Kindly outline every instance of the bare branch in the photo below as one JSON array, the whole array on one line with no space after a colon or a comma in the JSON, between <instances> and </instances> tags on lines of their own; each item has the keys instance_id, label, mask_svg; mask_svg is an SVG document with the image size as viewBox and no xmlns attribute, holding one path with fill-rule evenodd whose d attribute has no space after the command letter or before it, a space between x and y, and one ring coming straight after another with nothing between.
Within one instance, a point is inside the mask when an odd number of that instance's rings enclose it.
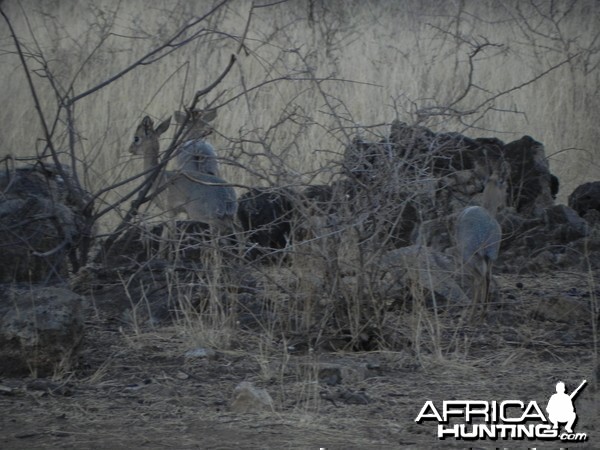
<instances>
[{"instance_id":1,"label":"bare branch","mask_svg":"<svg viewBox=\"0 0 600 450\"><path fill-rule=\"evenodd\" d=\"M67 176L58 158L58 154L53 144L52 136L50 132L44 115L41 106L27 63L21 48L20 42L16 35L11 22L3 10L0 5L0 13L4 19L8 26L22 66L24 70L27 81L37 114L41 124L45 136L46 144L50 150L53 161L59 174L65 182L68 191L77 202L79 207L83 207L83 202L79 190L75 189L71 182L71 177Z\"/></svg>"},{"instance_id":2,"label":"bare branch","mask_svg":"<svg viewBox=\"0 0 600 450\"><path fill-rule=\"evenodd\" d=\"M203 21L228 2L228 0L223 0L204 15L194 20L190 23L183 27L164 43L148 53L116 74L95 86L71 98L67 101L67 105L74 103L83 98L101 89L119 79L137 67L162 58L172 52L170 50L155 58L158 55L166 49L175 48L179 48L189 42L187 39L179 43L175 42L178 39L188 30L194 27Z\"/></svg>"}]
</instances>

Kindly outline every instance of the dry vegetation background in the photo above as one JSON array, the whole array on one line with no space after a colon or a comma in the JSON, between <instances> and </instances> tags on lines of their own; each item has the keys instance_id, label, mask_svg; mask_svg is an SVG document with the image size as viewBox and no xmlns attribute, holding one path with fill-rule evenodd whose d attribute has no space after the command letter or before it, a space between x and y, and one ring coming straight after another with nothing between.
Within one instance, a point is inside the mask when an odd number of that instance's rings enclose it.
<instances>
[{"instance_id":1,"label":"dry vegetation background","mask_svg":"<svg viewBox=\"0 0 600 450\"><path fill-rule=\"evenodd\" d=\"M80 177L93 193L142 170L127 151L135 127L145 113L161 120L190 101L196 91L209 85L223 71L231 55L238 52L238 61L223 82L198 105L220 107L212 141L222 157L231 164L223 170L225 178L241 185L295 185L330 181L345 144L364 125L368 134L382 135L395 117L412 124L417 120L436 131L458 131L474 137L492 135L508 141L526 134L545 144L551 167L562 183L558 199L563 202L578 184L597 178L599 129L600 5L595 1L370 1L214 2L110 1L5 1L2 5L25 49L45 115L54 119L58 102L50 83L74 97L102 83L162 44L188 22L216 8L200 25L187 31L188 44L138 66L115 81L76 102L74 112L76 139L74 144ZM43 137L25 77L4 22L0 34L2 88L0 92L0 155L31 156L44 151ZM62 114L57 125L58 149L69 150ZM110 202L134 188L132 183L101 195L102 201ZM105 226L114 224L114 214L100 220ZM239 44L247 26L242 51ZM468 58L479 45L478 54Z\"/></svg>"},{"instance_id":2,"label":"dry vegetation background","mask_svg":"<svg viewBox=\"0 0 600 450\"><path fill-rule=\"evenodd\" d=\"M142 183L141 177L122 183L142 170L142 162L127 152L140 118L149 114L157 123L192 102L194 94L215 82L236 54L236 61L221 83L199 98L198 107L219 109L211 140L219 155L222 177L235 185L239 195L249 186L305 186L339 179L345 147L357 133L374 142L386 136L393 119L426 126L436 132L455 131L471 137L494 136L506 142L528 135L545 144L552 172L560 178L559 204L581 183L599 179L600 153L600 2L593 0L550 1L442 0L292 0L288 1L0 0L1 9L14 27L61 161L75 168L86 189L98 195L95 205L100 233L111 232L127 213L131 198L118 203ZM339 232L293 245L286 261L271 265L253 264L207 252L192 270L155 272L149 262L115 271L119 279L98 287L82 277L94 310L87 328L81 366L53 378L73 381L73 397L33 398L31 408L23 407L20 396L12 404L26 435L81 449L91 442L116 442L127 448L152 440L179 447L180 429L192 443L202 442L219 423L228 438L234 430L272 429L277 439L284 419L300 440L337 437L342 448L358 436L366 442L397 442L400 432L408 436L404 446L429 447L440 443L414 425L415 407L425 395L488 398L546 398L539 386L549 387L557 373L579 381L596 370L598 333L593 317L583 312L578 329L539 320L531 313L542 300L576 293L597 312L597 270L582 257L582 271L498 275L502 301L486 327L465 328L416 301L409 314L392 301L409 294L381 288L381 272L366 259L387 249L356 245L359 235L351 225ZM0 167L3 171L9 154L23 164L49 154L29 86L6 21L0 18ZM373 359L383 375L352 384L377 399L373 404L334 406L320 394L319 358L324 355L351 365ZM247 377L276 392L277 416L265 425L250 418L245 425L223 410L234 385ZM337 321L334 338L350 336L355 343L372 328L380 330L377 351L358 353L308 351ZM171 326L155 327L147 306L157 298L167 299L179 315ZM191 346L218 350L220 359L181 366L181 360ZM591 394L581 407L582 429L597 433L598 406ZM239 326L257 304L259 330ZM130 385L151 379L151 394L130 394ZM175 128L163 135L162 149L169 147ZM249 306L248 314L238 316L233 305ZM401 180L402 192L411 191L411 181ZM70 131L65 101L73 108ZM114 412L113 398L122 400L122 409ZM156 436L146 438L151 423ZM417 301L424 292L410 292Z\"/></svg>"}]
</instances>

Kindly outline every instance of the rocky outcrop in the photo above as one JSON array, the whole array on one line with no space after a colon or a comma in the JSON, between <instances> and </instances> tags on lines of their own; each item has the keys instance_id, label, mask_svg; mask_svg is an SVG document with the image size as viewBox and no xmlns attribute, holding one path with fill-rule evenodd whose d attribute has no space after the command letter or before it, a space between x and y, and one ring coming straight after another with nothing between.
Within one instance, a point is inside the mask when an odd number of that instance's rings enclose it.
<instances>
[{"instance_id":1,"label":"rocky outcrop","mask_svg":"<svg viewBox=\"0 0 600 450\"><path fill-rule=\"evenodd\" d=\"M589 183L578 188L569 199L569 206L553 204L559 188L559 179L551 173L543 144L528 135L507 144L496 138L473 138L457 133L436 133L422 126L412 126L397 120L391 124L389 135L378 141L370 142L361 136L355 137L345 150L341 171L347 180L353 181L348 222L360 222L361 226L356 228L363 231L372 223L371 233L364 233L361 239L367 241L375 239L382 250L414 244L433 248L437 252L448 252L453 245L454 223L457 213L469 205L480 204L483 188L489 176L495 171L506 184L507 203L501 207L499 218L503 228L502 254L510 256L504 260L547 250L559 264L569 264L574 259L560 256L566 246L589 236L590 228L577 214L584 215L590 226L600 221L600 183ZM402 224L403 234L410 229L410 240L391 239L394 224Z\"/></svg>"},{"instance_id":2,"label":"rocky outcrop","mask_svg":"<svg viewBox=\"0 0 600 450\"><path fill-rule=\"evenodd\" d=\"M436 133L422 126L411 126L397 120L392 123L389 137L376 142L369 142L361 138L355 138L345 150L343 169L347 175L364 184L376 184L383 180L389 181L394 172L404 175L416 175L418 179L427 176L440 180L451 178L461 173L470 175L462 182L444 186L455 191L469 191L468 186L475 186L493 171L503 164L509 168L507 175L509 183L509 199L508 206L513 206L519 213L532 216L539 215L544 208L551 206L558 190L558 179L550 173L543 145L528 136L506 144L497 138L473 138L457 133Z\"/></svg>"}]
</instances>

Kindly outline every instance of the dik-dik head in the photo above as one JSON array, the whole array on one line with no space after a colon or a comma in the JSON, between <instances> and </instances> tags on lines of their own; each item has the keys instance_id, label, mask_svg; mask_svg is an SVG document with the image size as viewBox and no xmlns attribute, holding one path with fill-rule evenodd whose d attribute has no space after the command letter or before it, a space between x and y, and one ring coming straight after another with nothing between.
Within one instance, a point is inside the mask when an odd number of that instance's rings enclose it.
<instances>
[{"instance_id":1,"label":"dik-dik head","mask_svg":"<svg viewBox=\"0 0 600 450\"><path fill-rule=\"evenodd\" d=\"M190 119L186 126L185 139L202 139L211 134L213 130L209 123L213 121L217 116L217 109L209 110L199 110L195 109L189 110L186 109L186 112L175 111L174 118L176 123L181 124L185 123L189 113Z\"/></svg>"},{"instance_id":2,"label":"dik-dik head","mask_svg":"<svg viewBox=\"0 0 600 450\"><path fill-rule=\"evenodd\" d=\"M507 186L505 178L497 172L493 172L488 178L485 185L482 198L482 206L486 208L491 214L495 216L499 208L506 206Z\"/></svg>"},{"instance_id":3,"label":"dik-dik head","mask_svg":"<svg viewBox=\"0 0 600 450\"><path fill-rule=\"evenodd\" d=\"M169 128L171 119L170 117L158 125L155 130L153 121L149 116L145 116L136 129L133 140L128 151L135 155L148 155L146 154L158 155L159 149L159 137Z\"/></svg>"}]
</instances>

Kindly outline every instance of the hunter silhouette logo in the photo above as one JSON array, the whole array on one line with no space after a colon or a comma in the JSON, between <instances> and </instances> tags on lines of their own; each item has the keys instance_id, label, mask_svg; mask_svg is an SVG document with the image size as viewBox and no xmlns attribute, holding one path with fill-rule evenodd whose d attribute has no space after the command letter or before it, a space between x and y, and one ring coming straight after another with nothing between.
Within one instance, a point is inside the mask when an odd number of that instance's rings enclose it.
<instances>
[{"instance_id":1,"label":"hunter silhouette logo","mask_svg":"<svg viewBox=\"0 0 600 450\"><path fill-rule=\"evenodd\" d=\"M575 391L569 395L565 393L565 384L560 380L556 385L556 393L552 395L546 408L549 420L553 423L553 429L558 429L559 422L564 423L566 422L565 431L568 433L573 433L573 427L577 419L577 416L573 404L573 399L588 381L584 380Z\"/></svg>"},{"instance_id":2,"label":"hunter silhouette logo","mask_svg":"<svg viewBox=\"0 0 600 450\"><path fill-rule=\"evenodd\" d=\"M437 437L442 440L450 438L469 440L483 439L548 440L575 441L587 441L587 434L572 431L577 420L573 401L588 381L584 380L571 394L567 394L565 384L561 381L556 384L556 393L551 396L546 407L546 415L535 400L524 402L520 400L489 401L485 400L447 400L442 402L441 408L436 407L433 401L426 401L415 420L418 424L427 421L437 422ZM559 424L566 424L563 431L559 431Z\"/></svg>"}]
</instances>

